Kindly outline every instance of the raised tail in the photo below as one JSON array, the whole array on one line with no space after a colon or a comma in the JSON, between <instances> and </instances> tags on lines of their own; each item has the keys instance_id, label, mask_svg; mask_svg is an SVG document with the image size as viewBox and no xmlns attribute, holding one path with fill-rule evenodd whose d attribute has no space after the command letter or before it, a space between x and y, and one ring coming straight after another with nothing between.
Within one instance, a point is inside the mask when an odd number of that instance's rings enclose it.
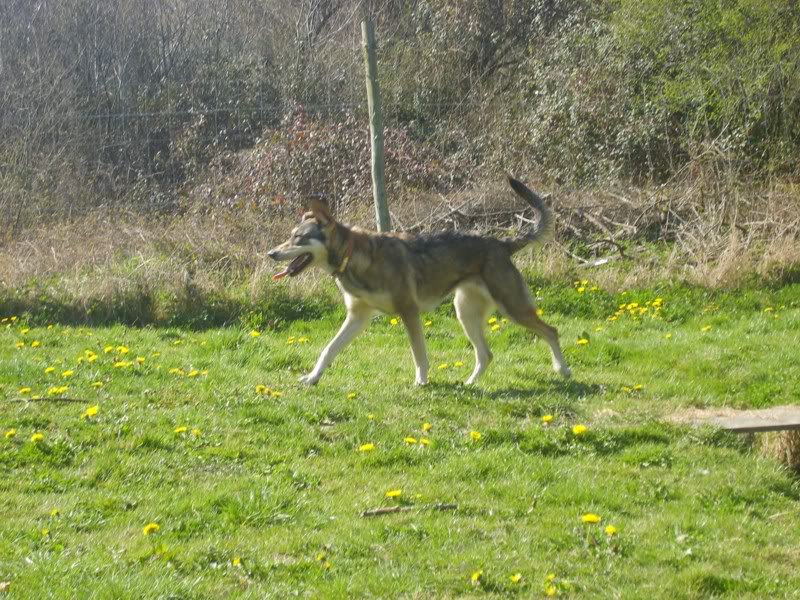
<instances>
[{"instance_id":1,"label":"raised tail","mask_svg":"<svg viewBox=\"0 0 800 600\"><path fill-rule=\"evenodd\" d=\"M553 238L554 232L554 220L551 212L544 203L541 197L521 182L517 180L510 175L506 175L510 185L517 195L526 201L538 214L538 221L534 229L522 236L506 240L513 254L532 243L543 243Z\"/></svg>"}]
</instances>

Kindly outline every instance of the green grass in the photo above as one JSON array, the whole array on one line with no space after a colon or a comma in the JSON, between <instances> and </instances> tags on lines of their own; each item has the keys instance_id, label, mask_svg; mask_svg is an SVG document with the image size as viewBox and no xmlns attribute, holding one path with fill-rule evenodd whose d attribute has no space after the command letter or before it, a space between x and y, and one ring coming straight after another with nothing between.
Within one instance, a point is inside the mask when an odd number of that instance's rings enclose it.
<instances>
[{"instance_id":1,"label":"green grass","mask_svg":"<svg viewBox=\"0 0 800 600\"><path fill-rule=\"evenodd\" d=\"M693 406L757 407L799 402L800 285L712 291L677 286L612 294L533 280L548 322L557 326L575 377L565 383L551 372L546 347L526 332L508 323L488 335L496 359L476 388L462 386L472 366L472 352L447 304L433 314L426 333L432 365L430 386L413 387L413 365L403 329L382 316L341 355L316 388L295 383L339 326L342 309L315 312L316 320L286 322L266 314L248 317L254 322L282 324L253 338L249 326L205 329L52 326L23 315L0 329L0 428L18 432L0 442L0 582L11 582L8 598L96 598L337 597L544 596L546 586L567 597L740 598L790 597L799 588L800 487L795 475L754 451L746 437L666 425L659 417ZM441 502L458 504L457 511L416 510L370 518L359 517L364 509L401 504L418 508ZM649 310L635 319L630 310L609 322L619 305L635 303ZM601 524L587 526L580 519L586 512L601 515ZM430 447L404 443L406 436L430 438ZM280 396L256 393L257 384L282 392ZM48 388L64 385L68 391L48 397ZM142 533L148 522L160 525L157 534ZM589 426L582 437L571 433L575 424ZM391 489L403 490L397 501L383 497ZM481 570L481 585L472 586L471 574ZM80 416L93 405L100 407L95 417ZM603 531L609 523L619 530L612 538ZM373 452L356 451L367 442L377 446ZM656 297L664 298L660 312L651 306Z\"/></svg>"}]
</instances>

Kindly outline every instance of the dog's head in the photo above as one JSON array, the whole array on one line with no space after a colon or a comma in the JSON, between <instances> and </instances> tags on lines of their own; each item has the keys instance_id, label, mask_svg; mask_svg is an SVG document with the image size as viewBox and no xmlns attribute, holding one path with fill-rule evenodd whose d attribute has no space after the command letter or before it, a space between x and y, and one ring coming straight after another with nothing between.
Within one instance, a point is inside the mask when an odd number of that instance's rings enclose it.
<instances>
[{"instance_id":1,"label":"dog's head","mask_svg":"<svg viewBox=\"0 0 800 600\"><path fill-rule=\"evenodd\" d=\"M320 266L324 268L328 267L328 243L336 227L336 223L327 205L321 201L313 200L311 204L310 211L305 213L300 224L293 229L287 241L268 252L268 256L278 262L291 261L283 271L274 275L272 279L279 279L287 275L294 277L310 266Z\"/></svg>"}]
</instances>

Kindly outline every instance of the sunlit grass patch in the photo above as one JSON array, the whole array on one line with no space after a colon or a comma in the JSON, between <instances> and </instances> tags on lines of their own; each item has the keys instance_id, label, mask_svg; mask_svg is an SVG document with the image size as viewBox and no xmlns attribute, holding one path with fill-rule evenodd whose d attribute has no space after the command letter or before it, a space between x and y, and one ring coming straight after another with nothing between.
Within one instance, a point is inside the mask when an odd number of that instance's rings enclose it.
<instances>
[{"instance_id":1,"label":"sunlit grass patch","mask_svg":"<svg viewBox=\"0 0 800 600\"><path fill-rule=\"evenodd\" d=\"M659 417L686 406L795 404L800 370L793 353L800 320L798 306L760 290L731 292L748 300L664 288L613 294L570 282L542 289L543 319L558 327L574 376L567 382L552 373L547 345L498 315L486 327L495 360L477 386L464 386L474 355L450 309L436 310L425 329L432 367L430 386L413 385L413 364L402 325L382 316L344 352L315 388L296 383L340 325L340 311L305 322L286 322L276 329L250 323L207 329L43 326L18 318L10 328L0 328L0 463L3 467L0 580L9 579L14 593L29 598L57 589L73 595L101 587L134 597L183 593L188 596L319 594L323 596L533 596L630 596L681 597L687 593L778 597L800 586L793 558L800 536L791 524L800 502L796 478L772 461L758 456L743 438L661 424ZM664 319L626 316L606 321L621 304L654 302L659 297ZM365 519L362 511L393 507L402 511ZM21 337L42 340L38 348L14 348ZM457 505L455 510L437 511L439 504ZM559 309L560 294L572 297ZM50 396L49 388L68 388Z\"/></svg>"}]
</instances>

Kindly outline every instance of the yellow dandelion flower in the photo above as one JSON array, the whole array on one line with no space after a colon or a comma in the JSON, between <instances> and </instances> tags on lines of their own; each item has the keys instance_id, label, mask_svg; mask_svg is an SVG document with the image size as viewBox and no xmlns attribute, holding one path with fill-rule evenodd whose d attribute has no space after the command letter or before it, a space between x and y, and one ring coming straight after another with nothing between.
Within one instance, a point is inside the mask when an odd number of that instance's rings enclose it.
<instances>
[{"instance_id":1,"label":"yellow dandelion flower","mask_svg":"<svg viewBox=\"0 0 800 600\"><path fill-rule=\"evenodd\" d=\"M91 386L98 389L103 387L104 383L101 381L96 381L92 383Z\"/></svg>"},{"instance_id":2,"label":"yellow dandelion flower","mask_svg":"<svg viewBox=\"0 0 800 600\"><path fill-rule=\"evenodd\" d=\"M522 580L522 575L521 573L517 573L512 575L511 574L510 579L511 583L515 584L519 584Z\"/></svg>"},{"instance_id":3,"label":"yellow dandelion flower","mask_svg":"<svg viewBox=\"0 0 800 600\"><path fill-rule=\"evenodd\" d=\"M395 317L391 319L390 320L390 325L393 326L393 327L398 325L399 323L399 319Z\"/></svg>"},{"instance_id":4,"label":"yellow dandelion flower","mask_svg":"<svg viewBox=\"0 0 800 600\"><path fill-rule=\"evenodd\" d=\"M187 432L188 428L187 426L179 426L174 429L174 433L179 435L184 433Z\"/></svg>"},{"instance_id":5,"label":"yellow dandelion flower","mask_svg":"<svg viewBox=\"0 0 800 600\"><path fill-rule=\"evenodd\" d=\"M499 324L495 324L491 326L491 331L496 332L500 330L501 328L501 326Z\"/></svg>"},{"instance_id":6,"label":"yellow dandelion flower","mask_svg":"<svg viewBox=\"0 0 800 600\"><path fill-rule=\"evenodd\" d=\"M136 360L136 363L140 364L140 365L144 363L146 359L142 356L137 356L135 360Z\"/></svg>"},{"instance_id":7,"label":"yellow dandelion flower","mask_svg":"<svg viewBox=\"0 0 800 600\"><path fill-rule=\"evenodd\" d=\"M24 347L26 343L19 341L15 343L15 347L18 349L20 349Z\"/></svg>"},{"instance_id":8,"label":"yellow dandelion flower","mask_svg":"<svg viewBox=\"0 0 800 600\"><path fill-rule=\"evenodd\" d=\"M308 342L309 340L309 338L304 336L303 337L299 337L297 340L298 343L303 344Z\"/></svg>"},{"instance_id":9,"label":"yellow dandelion flower","mask_svg":"<svg viewBox=\"0 0 800 600\"><path fill-rule=\"evenodd\" d=\"M114 347L110 345L106 345L103 350L105 354L111 353L114 349Z\"/></svg>"},{"instance_id":10,"label":"yellow dandelion flower","mask_svg":"<svg viewBox=\"0 0 800 600\"><path fill-rule=\"evenodd\" d=\"M701 328L701 332L708 332L712 330L712 325L706 325Z\"/></svg>"},{"instance_id":11,"label":"yellow dandelion flower","mask_svg":"<svg viewBox=\"0 0 800 600\"><path fill-rule=\"evenodd\" d=\"M28 328L22 328L21 330L20 328L20 333L24 335L25 334L26 334L31 330Z\"/></svg>"},{"instance_id":12,"label":"yellow dandelion flower","mask_svg":"<svg viewBox=\"0 0 800 600\"><path fill-rule=\"evenodd\" d=\"M765 308L764 308L763 312L767 313L775 311L773 307L767 307Z\"/></svg>"},{"instance_id":13,"label":"yellow dandelion flower","mask_svg":"<svg viewBox=\"0 0 800 600\"><path fill-rule=\"evenodd\" d=\"M586 524L595 524L600 523L602 519L599 515L592 513L586 513L581 518L582 522Z\"/></svg>"},{"instance_id":14,"label":"yellow dandelion flower","mask_svg":"<svg viewBox=\"0 0 800 600\"><path fill-rule=\"evenodd\" d=\"M437 369L442 370L449 368L449 367L448 363L443 363L438 365Z\"/></svg>"},{"instance_id":15,"label":"yellow dandelion flower","mask_svg":"<svg viewBox=\"0 0 800 600\"><path fill-rule=\"evenodd\" d=\"M130 351L128 347L124 346L121 345L116 348L117 353L122 354L126 354Z\"/></svg>"},{"instance_id":16,"label":"yellow dandelion flower","mask_svg":"<svg viewBox=\"0 0 800 600\"><path fill-rule=\"evenodd\" d=\"M375 420L375 415L371 413L367 415L367 419L370 420Z\"/></svg>"},{"instance_id":17,"label":"yellow dandelion flower","mask_svg":"<svg viewBox=\"0 0 800 600\"><path fill-rule=\"evenodd\" d=\"M269 388L263 384L259 384L255 386L255 389L256 393L261 394L265 394L269 392Z\"/></svg>"},{"instance_id":18,"label":"yellow dandelion flower","mask_svg":"<svg viewBox=\"0 0 800 600\"><path fill-rule=\"evenodd\" d=\"M402 489L391 489L393 490L388 490L385 494L386 499L387 498L396 498L400 497L402 493Z\"/></svg>"},{"instance_id":19,"label":"yellow dandelion flower","mask_svg":"<svg viewBox=\"0 0 800 600\"><path fill-rule=\"evenodd\" d=\"M546 586L544 591L546 596L551 597L553 597L557 595L557 589L554 585L550 584Z\"/></svg>"},{"instance_id":20,"label":"yellow dandelion flower","mask_svg":"<svg viewBox=\"0 0 800 600\"><path fill-rule=\"evenodd\" d=\"M632 389L635 391L639 391L643 389L644 388L643 384L635 384Z\"/></svg>"},{"instance_id":21,"label":"yellow dandelion flower","mask_svg":"<svg viewBox=\"0 0 800 600\"><path fill-rule=\"evenodd\" d=\"M419 439L420 445L427 447L431 445L431 440L425 437L423 437Z\"/></svg>"},{"instance_id":22,"label":"yellow dandelion flower","mask_svg":"<svg viewBox=\"0 0 800 600\"><path fill-rule=\"evenodd\" d=\"M148 536L149 535L159 532L160 527L157 523L151 522L144 526L143 531L144 535Z\"/></svg>"},{"instance_id":23,"label":"yellow dandelion flower","mask_svg":"<svg viewBox=\"0 0 800 600\"><path fill-rule=\"evenodd\" d=\"M403 441L407 444L412 445L417 443L417 439L413 437L409 436L407 437L405 437Z\"/></svg>"},{"instance_id":24,"label":"yellow dandelion flower","mask_svg":"<svg viewBox=\"0 0 800 600\"><path fill-rule=\"evenodd\" d=\"M488 318L487 324L492 325L497 324L498 322L497 318L493 317L489 319Z\"/></svg>"},{"instance_id":25,"label":"yellow dandelion flower","mask_svg":"<svg viewBox=\"0 0 800 600\"><path fill-rule=\"evenodd\" d=\"M19 394L21 394L23 395L31 393L32 389L33 388L27 387L23 387L18 390Z\"/></svg>"},{"instance_id":26,"label":"yellow dandelion flower","mask_svg":"<svg viewBox=\"0 0 800 600\"><path fill-rule=\"evenodd\" d=\"M575 436L580 436L585 434L588 430L588 428L584 425L580 424L573 426L572 431Z\"/></svg>"},{"instance_id":27,"label":"yellow dandelion flower","mask_svg":"<svg viewBox=\"0 0 800 600\"><path fill-rule=\"evenodd\" d=\"M461 361L457 361L453 363L453 365L454 367L459 368L464 366L464 363Z\"/></svg>"},{"instance_id":28,"label":"yellow dandelion flower","mask_svg":"<svg viewBox=\"0 0 800 600\"><path fill-rule=\"evenodd\" d=\"M433 323L432 320L427 320L424 322L424 326L427 327L431 327Z\"/></svg>"},{"instance_id":29,"label":"yellow dandelion flower","mask_svg":"<svg viewBox=\"0 0 800 600\"><path fill-rule=\"evenodd\" d=\"M129 361L118 361L113 364L114 369L115 368L125 368L129 367L132 363Z\"/></svg>"},{"instance_id":30,"label":"yellow dandelion flower","mask_svg":"<svg viewBox=\"0 0 800 600\"><path fill-rule=\"evenodd\" d=\"M470 432L470 436L472 440L476 442L480 440L481 438L481 433L477 432L479 431L472 431Z\"/></svg>"},{"instance_id":31,"label":"yellow dandelion flower","mask_svg":"<svg viewBox=\"0 0 800 600\"><path fill-rule=\"evenodd\" d=\"M186 373L180 368L172 368L168 370L169 374L171 374L183 376Z\"/></svg>"},{"instance_id":32,"label":"yellow dandelion flower","mask_svg":"<svg viewBox=\"0 0 800 600\"><path fill-rule=\"evenodd\" d=\"M546 425L550 424L553 420L554 419L553 415L547 414L549 415L544 415L541 417L541 421Z\"/></svg>"},{"instance_id":33,"label":"yellow dandelion flower","mask_svg":"<svg viewBox=\"0 0 800 600\"><path fill-rule=\"evenodd\" d=\"M672 339L673 335L672 333L668 333L664 335L664 339L668 339L666 340Z\"/></svg>"},{"instance_id":34,"label":"yellow dandelion flower","mask_svg":"<svg viewBox=\"0 0 800 600\"><path fill-rule=\"evenodd\" d=\"M427 432L431 431L433 427L431 423L427 422L424 422L421 427L422 431Z\"/></svg>"},{"instance_id":35,"label":"yellow dandelion flower","mask_svg":"<svg viewBox=\"0 0 800 600\"><path fill-rule=\"evenodd\" d=\"M36 443L42 442L44 439L44 435L39 432L35 432L31 437L31 442Z\"/></svg>"},{"instance_id":36,"label":"yellow dandelion flower","mask_svg":"<svg viewBox=\"0 0 800 600\"><path fill-rule=\"evenodd\" d=\"M15 437L17 433L17 431L15 428L11 428L4 433L4 437L7 439L11 439Z\"/></svg>"},{"instance_id":37,"label":"yellow dandelion flower","mask_svg":"<svg viewBox=\"0 0 800 600\"><path fill-rule=\"evenodd\" d=\"M202 431L198 428L194 428L191 430L191 434L195 437L199 437L202 435Z\"/></svg>"},{"instance_id":38,"label":"yellow dandelion flower","mask_svg":"<svg viewBox=\"0 0 800 600\"><path fill-rule=\"evenodd\" d=\"M584 338L581 338L577 340L576 344L582 346L587 345L590 343L588 339Z\"/></svg>"},{"instance_id":39,"label":"yellow dandelion flower","mask_svg":"<svg viewBox=\"0 0 800 600\"><path fill-rule=\"evenodd\" d=\"M348 400L352 400L357 398L357 394L356 392L352 392L347 394L347 398Z\"/></svg>"},{"instance_id":40,"label":"yellow dandelion flower","mask_svg":"<svg viewBox=\"0 0 800 600\"><path fill-rule=\"evenodd\" d=\"M577 288L576 291L580 294L584 293L586 290L587 289L583 286L581 286Z\"/></svg>"},{"instance_id":41,"label":"yellow dandelion flower","mask_svg":"<svg viewBox=\"0 0 800 600\"><path fill-rule=\"evenodd\" d=\"M231 562L232 566L237 567L241 566L241 558L237 557L234 557Z\"/></svg>"},{"instance_id":42,"label":"yellow dandelion flower","mask_svg":"<svg viewBox=\"0 0 800 600\"><path fill-rule=\"evenodd\" d=\"M478 570L478 571L473 572L471 576L471 581L473 585L480 585L481 580L483 575L482 571Z\"/></svg>"},{"instance_id":43,"label":"yellow dandelion flower","mask_svg":"<svg viewBox=\"0 0 800 600\"><path fill-rule=\"evenodd\" d=\"M543 308L537 308L535 312L537 316L541 316L540 317L544 315L544 311Z\"/></svg>"},{"instance_id":44,"label":"yellow dandelion flower","mask_svg":"<svg viewBox=\"0 0 800 600\"><path fill-rule=\"evenodd\" d=\"M197 377L200 373L200 371L196 369L192 369L188 374L188 377Z\"/></svg>"},{"instance_id":45,"label":"yellow dandelion flower","mask_svg":"<svg viewBox=\"0 0 800 600\"><path fill-rule=\"evenodd\" d=\"M97 415L99 410L99 405L95 405L87 408L81 416L83 418L88 418L93 417Z\"/></svg>"},{"instance_id":46,"label":"yellow dandelion flower","mask_svg":"<svg viewBox=\"0 0 800 600\"><path fill-rule=\"evenodd\" d=\"M261 336L261 332L256 330L252 330L250 333L250 336L254 338Z\"/></svg>"},{"instance_id":47,"label":"yellow dandelion flower","mask_svg":"<svg viewBox=\"0 0 800 600\"><path fill-rule=\"evenodd\" d=\"M60 512L58 508L53 508L49 513L51 517L58 517L60 514Z\"/></svg>"},{"instance_id":48,"label":"yellow dandelion flower","mask_svg":"<svg viewBox=\"0 0 800 600\"><path fill-rule=\"evenodd\" d=\"M282 392L274 390L271 390L270 393L271 396L276 398L280 398L282 396Z\"/></svg>"},{"instance_id":49,"label":"yellow dandelion flower","mask_svg":"<svg viewBox=\"0 0 800 600\"><path fill-rule=\"evenodd\" d=\"M33 340L30 345L32 348L36 348L41 346L41 342L37 340Z\"/></svg>"},{"instance_id":50,"label":"yellow dandelion flower","mask_svg":"<svg viewBox=\"0 0 800 600\"><path fill-rule=\"evenodd\" d=\"M182 344L183 342L184 341L179 339L172 342L173 347L174 346L177 346Z\"/></svg>"},{"instance_id":51,"label":"yellow dandelion flower","mask_svg":"<svg viewBox=\"0 0 800 600\"><path fill-rule=\"evenodd\" d=\"M365 443L367 444L363 444L358 448L358 452L370 452L375 450L376 448L375 444L371 443Z\"/></svg>"},{"instance_id":52,"label":"yellow dandelion flower","mask_svg":"<svg viewBox=\"0 0 800 600\"><path fill-rule=\"evenodd\" d=\"M161 353L157 351L155 351L151 353L151 357L156 358L157 358L161 356Z\"/></svg>"},{"instance_id":53,"label":"yellow dandelion flower","mask_svg":"<svg viewBox=\"0 0 800 600\"><path fill-rule=\"evenodd\" d=\"M609 524L604 529L605 533L610 537L614 536L618 533L618 529L613 525Z\"/></svg>"}]
</instances>

